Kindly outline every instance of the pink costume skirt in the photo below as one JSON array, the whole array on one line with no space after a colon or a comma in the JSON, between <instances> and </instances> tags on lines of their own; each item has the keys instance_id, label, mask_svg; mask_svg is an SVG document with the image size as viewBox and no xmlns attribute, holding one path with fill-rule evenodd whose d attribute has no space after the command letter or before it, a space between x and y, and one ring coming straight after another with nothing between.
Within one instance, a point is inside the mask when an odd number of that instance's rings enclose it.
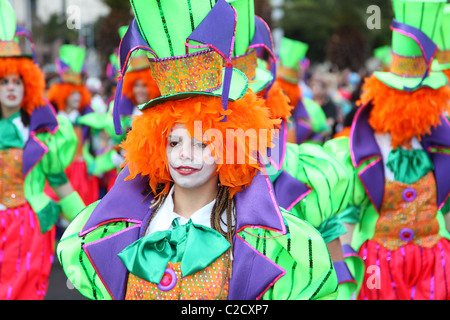
<instances>
[{"instance_id":1,"label":"pink costume skirt","mask_svg":"<svg viewBox=\"0 0 450 320\"><path fill-rule=\"evenodd\" d=\"M38 218L27 202L26 204L15 208L0 211L0 300L40 300L44 299L48 286L48 280L54 258L55 226L44 234L41 233Z\"/></svg>"},{"instance_id":2,"label":"pink costume skirt","mask_svg":"<svg viewBox=\"0 0 450 320\"><path fill-rule=\"evenodd\" d=\"M86 206L91 204L99 200L99 182L97 176L89 176L86 163L83 159L83 161L75 161L71 163L69 167L65 171L67 176L74 190L78 192Z\"/></svg>"},{"instance_id":3,"label":"pink costume skirt","mask_svg":"<svg viewBox=\"0 0 450 320\"><path fill-rule=\"evenodd\" d=\"M433 247L429 248L422 247L416 244L409 243L397 249L391 251L385 248L376 242L371 240L366 241L360 248L359 254L365 263L365 274L358 298L360 300L446 300L450 299L450 241L442 237Z\"/></svg>"}]
</instances>

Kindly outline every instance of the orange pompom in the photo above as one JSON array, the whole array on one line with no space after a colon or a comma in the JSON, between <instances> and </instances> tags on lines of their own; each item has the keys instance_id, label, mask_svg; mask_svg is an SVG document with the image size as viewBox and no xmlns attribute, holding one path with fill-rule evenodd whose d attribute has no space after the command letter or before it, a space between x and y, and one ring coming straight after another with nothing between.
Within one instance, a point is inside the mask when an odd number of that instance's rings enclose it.
<instances>
[{"instance_id":1,"label":"orange pompom","mask_svg":"<svg viewBox=\"0 0 450 320\"><path fill-rule=\"evenodd\" d=\"M155 99L161 95L158 87L152 76L150 69L142 69L144 70L133 71L127 72L124 78L122 91L123 95L124 95L136 105L138 104L135 98L133 90L136 81L141 80L145 85L147 87L148 97L149 100Z\"/></svg>"},{"instance_id":2,"label":"orange pompom","mask_svg":"<svg viewBox=\"0 0 450 320\"><path fill-rule=\"evenodd\" d=\"M58 109L56 110L65 111L67 104L67 100L73 92L79 91L81 95L81 101L79 109L80 112L85 108L89 106L91 101L91 94L84 84L77 85L70 83L57 83L52 85L49 89L47 93L47 97L50 102Z\"/></svg>"},{"instance_id":3,"label":"orange pompom","mask_svg":"<svg viewBox=\"0 0 450 320\"><path fill-rule=\"evenodd\" d=\"M269 109L271 113L272 119L280 119L287 120L291 115L292 111L295 107L289 103L289 98L284 92L281 87L280 83L275 82L269 91L265 104ZM266 93L266 90L262 90L257 96L264 97Z\"/></svg>"},{"instance_id":4,"label":"orange pompom","mask_svg":"<svg viewBox=\"0 0 450 320\"><path fill-rule=\"evenodd\" d=\"M397 90L386 85L373 75L367 78L363 87L363 93L360 100L364 104L371 101L373 105L369 120L370 125L378 133L389 133L392 138L392 147L396 148L400 146L410 147L410 141L415 136L420 142L421 136L431 133L431 128L440 125L442 113L446 107L450 98L450 88L445 86L435 90L427 87L424 87L411 92Z\"/></svg>"},{"instance_id":5,"label":"orange pompom","mask_svg":"<svg viewBox=\"0 0 450 320\"><path fill-rule=\"evenodd\" d=\"M15 74L19 75L24 83L25 93L21 106L30 116L34 109L44 105L45 103L44 97L45 83L43 73L33 61L27 58L0 58L0 79L10 75Z\"/></svg>"},{"instance_id":6,"label":"orange pompom","mask_svg":"<svg viewBox=\"0 0 450 320\"><path fill-rule=\"evenodd\" d=\"M166 151L167 140L173 127L177 124L184 123L191 136L201 141L208 142L212 153L218 165L217 170L220 183L230 188L230 198L249 185L260 168L255 156L258 151L265 155L266 147L270 146L271 132L277 121L271 120L269 111L264 105L264 100L258 98L250 89L244 97L234 102L229 101L226 113L221 107L221 97L203 96L197 96L190 98L165 102L143 111L143 114L135 119L132 124L133 129L128 134L126 139L121 146L125 151L125 164L129 166L130 176L126 179L133 179L139 174L149 177L149 184L153 192L157 197L157 186L164 183L165 188L161 193L168 193L172 179L169 172ZM256 134L257 141L241 136L252 133ZM227 121L221 121L226 114Z\"/></svg>"},{"instance_id":7,"label":"orange pompom","mask_svg":"<svg viewBox=\"0 0 450 320\"><path fill-rule=\"evenodd\" d=\"M286 81L280 78L277 78L275 82L279 84L284 92L285 92L289 99L289 103L293 106L296 107L298 103L302 97L301 90L299 86L297 84Z\"/></svg>"}]
</instances>

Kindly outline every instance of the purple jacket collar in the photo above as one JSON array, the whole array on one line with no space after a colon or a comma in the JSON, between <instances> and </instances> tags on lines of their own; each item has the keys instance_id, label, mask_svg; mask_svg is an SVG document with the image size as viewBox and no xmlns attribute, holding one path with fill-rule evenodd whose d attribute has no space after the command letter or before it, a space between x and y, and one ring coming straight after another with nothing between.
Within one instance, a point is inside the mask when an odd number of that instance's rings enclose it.
<instances>
[{"instance_id":1,"label":"purple jacket collar","mask_svg":"<svg viewBox=\"0 0 450 320\"><path fill-rule=\"evenodd\" d=\"M129 170L126 166L117 179L115 184L108 194L99 203L79 235L81 236L102 225L115 221L129 221L133 226L111 236L86 245L83 248L103 283L109 292L113 299L124 299L126 289L128 272L117 254L142 236L153 212L149 207L153 197L144 198L142 192L148 184L148 180L139 176L132 180L124 181L129 174ZM281 267L268 260L237 235L234 236L234 246L233 274L230 284L229 299L236 300L259 299L285 272ZM249 187L236 195L236 231L240 232L247 227L258 227L285 233L286 229L269 180L265 175L258 173Z\"/></svg>"},{"instance_id":2,"label":"purple jacket collar","mask_svg":"<svg viewBox=\"0 0 450 320\"><path fill-rule=\"evenodd\" d=\"M268 150L268 154L269 160L273 169L277 170L278 177L273 182L273 189L279 206L288 211L289 211L302 199L310 192L311 188L307 186L299 180L290 175L283 167L286 156L287 140L287 121L283 120L281 124L281 128L279 132L278 139L273 140L274 147Z\"/></svg>"},{"instance_id":3,"label":"purple jacket collar","mask_svg":"<svg viewBox=\"0 0 450 320\"><path fill-rule=\"evenodd\" d=\"M293 116L295 123L295 129L296 139L297 145L307 141L313 134L313 130L310 124L311 119L301 98L294 110Z\"/></svg>"},{"instance_id":4,"label":"purple jacket collar","mask_svg":"<svg viewBox=\"0 0 450 320\"><path fill-rule=\"evenodd\" d=\"M371 160L369 164L361 171L359 171L358 175L372 203L379 212L383 200L385 179L384 174L384 169L380 150L375 139L374 132L368 121L373 105L369 103L360 108L356 114L353 123L350 136L350 147L353 166L358 169L367 160ZM450 195L450 158L450 154L439 151L445 149L450 150L450 124L446 117L442 115L441 120L441 125L431 129L431 134L422 136L421 145L428 154L434 165L434 172L437 188L437 202L440 209Z\"/></svg>"},{"instance_id":5,"label":"purple jacket collar","mask_svg":"<svg viewBox=\"0 0 450 320\"><path fill-rule=\"evenodd\" d=\"M42 158L48 151L48 149L46 145L39 141L36 135L41 132L48 132L52 134L56 133L59 127L54 109L47 103L47 104L34 110L31 115L30 120L30 131L29 138L24 148L23 165L23 173L25 177Z\"/></svg>"}]
</instances>

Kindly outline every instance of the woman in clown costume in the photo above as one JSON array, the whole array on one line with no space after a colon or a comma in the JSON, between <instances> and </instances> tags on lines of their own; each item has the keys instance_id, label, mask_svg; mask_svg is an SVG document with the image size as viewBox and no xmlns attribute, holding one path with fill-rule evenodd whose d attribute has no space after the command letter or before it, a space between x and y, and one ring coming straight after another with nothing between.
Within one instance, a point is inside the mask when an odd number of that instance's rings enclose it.
<instances>
[{"instance_id":1,"label":"woman in clown costume","mask_svg":"<svg viewBox=\"0 0 450 320\"><path fill-rule=\"evenodd\" d=\"M70 164L75 153L76 137L70 122L63 118L57 117L53 110L44 98L45 82L42 73L31 57L23 54L18 44L14 39L17 34L30 34L22 27L16 27L15 12L7 0L0 0L0 7L0 92L0 272L0 300L39 300L44 298L47 290L49 276L54 256L55 242L55 223L61 214L69 221L84 207L84 203L73 189L64 173L64 169ZM44 194L46 180L61 200L57 204Z\"/></svg>"},{"instance_id":2,"label":"woman in clown costume","mask_svg":"<svg viewBox=\"0 0 450 320\"><path fill-rule=\"evenodd\" d=\"M450 296L450 240L448 217L450 189L449 153L450 147L450 125L443 113L450 94L445 75L441 72L431 72L431 65L437 48L433 40L440 28L445 1L433 0L412 1L408 0L393 0L395 18L392 23L392 63L389 71L378 71L364 81L362 103L353 121L350 138L338 138L327 143L325 148L347 163L348 168L354 172L353 195L350 201L352 206L342 213L342 219L349 231L342 239L349 252L361 258L364 268L354 268L353 271L364 277L357 299L378 299L387 300L426 299L447 300Z\"/></svg>"},{"instance_id":3,"label":"woman in clown costume","mask_svg":"<svg viewBox=\"0 0 450 320\"><path fill-rule=\"evenodd\" d=\"M203 0L190 1L191 9L186 3L175 0L163 0L159 9L156 3L138 0L131 2L136 17L122 42L122 48L144 48L156 56L151 60L153 75L163 95L141 107L143 114L133 121L133 127L124 143L126 165L109 193L100 201L83 210L67 229L58 247L58 257L69 278L84 295L93 299L327 299L336 297L337 281L331 260L322 237L313 227L277 206L268 178L259 171L258 152L265 153L273 125L263 101L248 89L248 80L243 73L232 67L231 60L235 21L235 10L223 0L217 1L215 5ZM262 148L241 140L236 132L251 129L261 133L257 139ZM177 30L156 23L162 19L168 24L177 23ZM69 272L77 265L80 272L75 275ZM227 133L234 142L223 143ZM210 29L219 30L220 34L210 35ZM116 125L120 130L120 122L116 117Z\"/></svg>"},{"instance_id":4,"label":"woman in clown costume","mask_svg":"<svg viewBox=\"0 0 450 320\"><path fill-rule=\"evenodd\" d=\"M346 231L336 215L346 207L350 196L349 177L345 167L330 155L319 145L311 143L303 143L299 146L295 143L289 143L287 130L293 107L289 104L289 100L276 77L276 68L271 33L267 25L260 17L254 16L254 2L250 0L227 0L237 10L237 20L236 37L233 60L233 66L244 72L251 81L249 85L252 90L265 100L265 106L269 109L271 118L279 122L276 126L279 133L273 141L274 145L269 151L269 157L264 163L264 168L273 185L274 193L280 206L294 215L311 224L320 232L326 243L338 276L339 286L339 299L348 299L356 289L356 283L344 262L344 256L339 239ZM262 60L264 56L263 51L267 53L267 61Z\"/></svg>"},{"instance_id":5,"label":"woman in clown costume","mask_svg":"<svg viewBox=\"0 0 450 320\"><path fill-rule=\"evenodd\" d=\"M73 124L78 140L77 149L74 160L66 170L66 173L72 185L78 192L86 204L91 204L99 199L99 184L97 176L94 175L95 165L95 153L92 141L92 133L90 127L79 122L81 116L93 113L93 110L90 105L91 99L91 95L83 81L84 63L86 52L85 48L73 45L63 45L60 49L60 53L57 63L60 81L51 85L47 92L47 96L50 102L56 109L57 114L65 117Z\"/></svg>"}]
</instances>

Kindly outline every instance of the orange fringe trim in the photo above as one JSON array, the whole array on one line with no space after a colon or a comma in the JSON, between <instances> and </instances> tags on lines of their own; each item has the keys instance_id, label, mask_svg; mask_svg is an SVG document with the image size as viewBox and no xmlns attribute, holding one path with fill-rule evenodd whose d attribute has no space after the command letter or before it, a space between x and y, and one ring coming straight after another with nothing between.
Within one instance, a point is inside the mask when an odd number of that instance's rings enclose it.
<instances>
[{"instance_id":1,"label":"orange fringe trim","mask_svg":"<svg viewBox=\"0 0 450 320\"><path fill-rule=\"evenodd\" d=\"M34 109L43 106L45 103L44 97L45 83L43 72L35 65L33 61L27 58L0 58L0 79L10 75L15 74L19 75L24 83L25 93L21 106L30 116Z\"/></svg>"},{"instance_id":2,"label":"orange fringe trim","mask_svg":"<svg viewBox=\"0 0 450 320\"><path fill-rule=\"evenodd\" d=\"M361 97L361 103L366 103L372 100L373 108L370 115L369 122L373 129L378 133L389 133L392 138L392 147L395 148L402 146L410 147L410 142L413 137L417 137L420 142L422 135L431 134L431 128L440 125L441 121L440 118L450 98L450 88L445 86L436 90L426 87L417 90L412 92L408 92L394 89L386 85L373 75L366 79L363 89L363 93Z\"/></svg>"},{"instance_id":3,"label":"orange fringe trim","mask_svg":"<svg viewBox=\"0 0 450 320\"><path fill-rule=\"evenodd\" d=\"M277 78L275 82L279 84L284 92L285 92L289 99L289 103L295 108L302 97L302 96L300 87L296 84L286 81L280 78Z\"/></svg>"},{"instance_id":4,"label":"orange fringe trim","mask_svg":"<svg viewBox=\"0 0 450 320\"><path fill-rule=\"evenodd\" d=\"M272 119L280 119L287 120L291 115L294 106L289 104L289 98L284 92L278 82L275 82L271 88L266 99L265 104L269 109L271 113ZM264 97L266 93L266 89L257 94L261 97Z\"/></svg>"},{"instance_id":5,"label":"orange fringe trim","mask_svg":"<svg viewBox=\"0 0 450 320\"><path fill-rule=\"evenodd\" d=\"M139 174L150 177L149 186L157 197L164 193L168 193L171 180L166 153L166 144L172 128L177 124L184 123L192 137L196 132L202 135L206 134L213 155L218 163L217 172L221 184L230 188L230 198L249 185L260 168L255 158L257 150L265 156L266 150L263 146L270 146L271 130L279 121L271 120L268 108L264 107L264 100L257 97L250 89L244 97L234 102L230 101L226 112L223 111L220 97L200 96L185 99L166 102L143 111L143 114L135 119L132 124L133 129L128 134L126 139L121 146L126 151L124 166L128 164L130 172L128 179L133 179ZM238 129L244 134L252 128L257 135L257 141L250 143L248 138L244 140L239 138ZM157 195L157 188L158 184L165 184L165 189ZM194 131L194 121L201 124L201 131L198 129ZM260 129L266 129L268 134L258 134ZM227 160L227 156L234 155L233 161ZM227 121L221 122L226 113ZM218 129L222 136L217 137ZM201 141L203 137L194 137ZM230 146L234 149L227 150ZM260 151L259 146L263 147Z\"/></svg>"},{"instance_id":6,"label":"orange fringe trim","mask_svg":"<svg viewBox=\"0 0 450 320\"><path fill-rule=\"evenodd\" d=\"M73 92L79 91L81 95L81 101L79 109L80 112L85 108L90 105L91 99L91 94L84 84L77 85L70 83L56 83L51 86L47 92L47 97L50 102L58 109L56 110L65 111L67 104L67 100Z\"/></svg>"},{"instance_id":7,"label":"orange fringe trim","mask_svg":"<svg viewBox=\"0 0 450 320\"><path fill-rule=\"evenodd\" d=\"M152 77L151 70L149 69L127 72L124 78L122 92L125 96L133 102L133 104L138 105L134 95L133 89L136 81L140 80L146 85L148 94L148 99L151 100L156 98L161 95L158 87L156 83Z\"/></svg>"}]
</instances>

